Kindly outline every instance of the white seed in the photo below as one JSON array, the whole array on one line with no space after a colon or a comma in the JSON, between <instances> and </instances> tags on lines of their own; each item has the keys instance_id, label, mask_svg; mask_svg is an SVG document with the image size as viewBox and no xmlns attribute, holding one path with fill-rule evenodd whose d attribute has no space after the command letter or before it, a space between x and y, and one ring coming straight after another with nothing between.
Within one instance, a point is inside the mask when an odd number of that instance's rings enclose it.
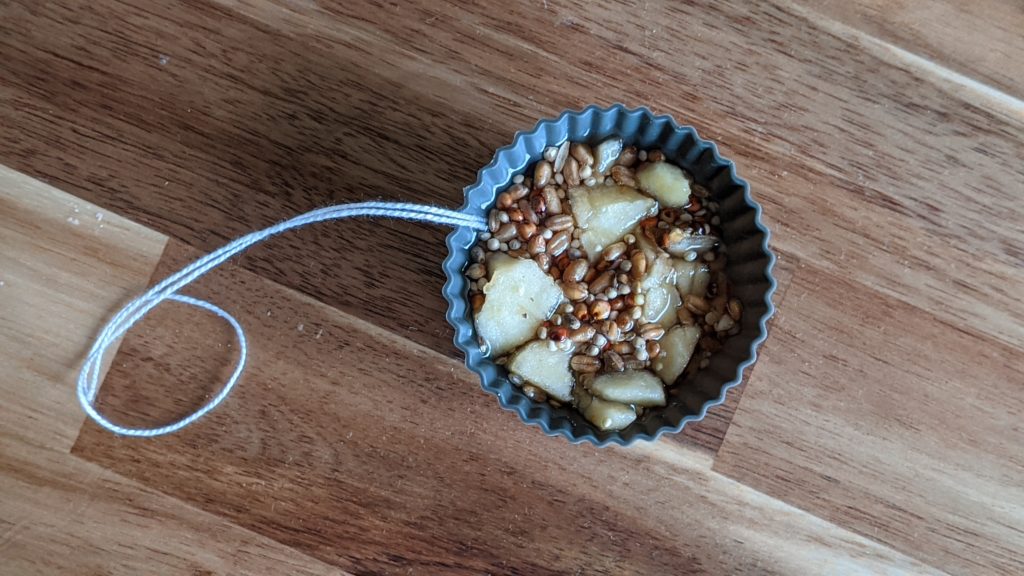
<instances>
[{"instance_id":1,"label":"white seed","mask_svg":"<svg viewBox=\"0 0 1024 576\"><path fill-rule=\"evenodd\" d=\"M581 179L586 180L593 175L593 169L589 166L585 166L581 168L579 174Z\"/></svg>"},{"instance_id":2,"label":"white seed","mask_svg":"<svg viewBox=\"0 0 1024 576\"><path fill-rule=\"evenodd\" d=\"M600 351L598 347L594 345L589 345L585 351L587 355L595 357L599 355Z\"/></svg>"},{"instance_id":3,"label":"white seed","mask_svg":"<svg viewBox=\"0 0 1024 576\"><path fill-rule=\"evenodd\" d=\"M634 301L637 306L641 306L645 304L645 296L639 293L634 296Z\"/></svg>"},{"instance_id":4,"label":"white seed","mask_svg":"<svg viewBox=\"0 0 1024 576\"><path fill-rule=\"evenodd\" d=\"M516 239L515 239L508 241L508 245L511 250L516 250L521 249L522 245L520 241Z\"/></svg>"},{"instance_id":5,"label":"white seed","mask_svg":"<svg viewBox=\"0 0 1024 576\"><path fill-rule=\"evenodd\" d=\"M573 313L574 309L574 306L569 303L565 303L561 308L561 312L564 314L569 314Z\"/></svg>"},{"instance_id":6,"label":"white seed","mask_svg":"<svg viewBox=\"0 0 1024 576\"><path fill-rule=\"evenodd\" d=\"M576 248L576 249L580 248L581 244L579 240L575 239L571 241L570 246L572 248Z\"/></svg>"},{"instance_id":7,"label":"white seed","mask_svg":"<svg viewBox=\"0 0 1024 576\"><path fill-rule=\"evenodd\" d=\"M623 260L619 265L618 269L623 272L628 272L632 269L632 265L631 261L627 260Z\"/></svg>"},{"instance_id":8,"label":"white seed","mask_svg":"<svg viewBox=\"0 0 1024 576\"><path fill-rule=\"evenodd\" d=\"M481 241L488 241L492 236L493 235L489 232L482 232L479 237Z\"/></svg>"},{"instance_id":9,"label":"white seed","mask_svg":"<svg viewBox=\"0 0 1024 576\"><path fill-rule=\"evenodd\" d=\"M552 324L556 326L561 326L563 322L563 317L560 315L555 314L551 319Z\"/></svg>"},{"instance_id":10,"label":"white seed","mask_svg":"<svg viewBox=\"0 0 1024 576\"><path fill-rule=\"evenodd\" d=\"M559 186L564 185L565 181L563 174L561 172L557 172L555 175L555 180L556 182Z\"/></svg>"},{"instance_id":11,"label":"white seed","mask_svg":"<svg viewBox=\"0 0 1024 576\"><path fill-rule=\"evenodd\" d=\"M553 163L557 155L558 149L553 146L544 149L543 156L544 160L548 161Z\"/></svg>"},{"instance_id":12,"label":"white seed","mask_svg":"<svg viewBox=\"0 0 1024 576\"><path fill-rule=\"evenodd\" d=\"M538 328L538 329L536 333L536 338L542 340L547 339L547 328L543 325Z\"/></svg>"},{"instance_id":13,"label":"white seed","mask_svg":"<svg viewBox=\"0 0 1024 576\"><path fill-rule=\"evenodd\" d=\"M609 298L609 300L616 298L619 294L618 291L614 288L609 288L605 291L605 295Z\"/></svg>"},{"instance_id":14,"label":"white seed","mask_svg":"<svg viewBox=\"0 0 1024 576\"><path fill-rule=\"evenodd\" d=\"M735 321L728 315L724 315L716 322L714 327L717 332L724 332L729 330L735 325Z\"/></svg>"},{"instance_id":15,"label":"white seed","mask_svg":"<svg viewBox=\"0 0 1024 576\"><path fill-rule=\"evenodd\" d=\"M487 249L491 251L497 251L500 249L501 245L500 241L492 237L487 240Z\"/></svg>"},{"instance_id":16,"label":"white seed","mask_svg":"<svg viewBox=\"0 0 1024 576\"><path fill-rule=\"evenodd\" d=\"M647 160L648 156L648 154L646 150L640 150L638 154L638 159L642 162Z\"/></svg>"},{"instance_id":17,"label":"white seed","mask_svg":"<svg viewBox=\"0 0 1024 576\"><path fill-rule=\"evenodd\" d=\"M475 263L466 268L466 275L470 278L474 280L478 280L483 277L486 273L486 269L481 263Z\"/></svg>"},{"instance_id":18,"label":"white seed","mask_svg":"<svg viewBox=\"0 0 1024 576\"><path fill-rule=\"evenodd\" d=\"M545 240L550 240L552 237L554 233L549 229L545 228L541 234Z\"/></svg>"},{"instance_id":19,"label":"white seed","mask_svg":"<svg viewBox=\"0 0 1024 576\"><path fill-rule=\"evenodd\" d=\"M498 220L502 223L508 223L510 220L508 213L504 211L500 211L499 213L498 211Z\"/></svg>"},{"instance_id":20,"label":"white seed","mask_svg":"<svg viewBox=\"0 0 1024 576\"><path fill-rule=\"evenodd\" d=\"M478 263L482 263L485 258L485 253L483 248L479 245L473 247L470 254L473 260Z\"/></svg>"},{"instance_id":21,"label":"white seed","mask_svg":"<svg viewBox=\"0 0 1024 576\"><path fill-rule=\"evenodd\" d=\"M525 176L523 174L519 174L515 176L514 176L512 181L516 184L521 184L525 181Z\"/></svg>"},{"instance_id":22,"label":"white seed","mask_svg":"<svg viewBox=\"0 0 1024 576\"><path fill-rule=\"evenodd\" d=\"M632 291L631 287L626 283L619 285L618 291L620 295L627 295L631 293Z\"/></svg>"},{"instance_id":23,"label":"white seed","mask_svg":"<svg viewBox=\"0 0 1024 576\"><path fill-rule=\"evenodd\" d=\"M592 177L585 179L584 184L588 187L592 187L596 185L598 181L594 178Z\"/></svg>"},{"instance_id":24,"label":"white seed","mask_svg":"<svg viewBox=\"0 0 1024 576\"><path fill-rule=\"evenodd\" d=\"M565 165L567 159L569 155L570 143L569 141L564 141L558 148L555 155L555 159L553 161L553 168L556 173L561 173Z\"/></svg>"},{"instance_id":25,"label":"white seed","mask_svg":"<svg viewBox=\"0 0 1024 576\"><path fill-rule=\"evenodd\" d=\"M603 335L599 333L596 333L592 340L593 345L598 347L603 348L608 342L607 338Z\"/></svg>"},{"instance_id":26,"label":"white seed","mask_svg":"<svg viewBox=\"0 0 1024 576\"><path fill-rule=\"evenodd\" d=\"M694 262L697 258L697 254L695 251L691 250L687 250L684 254L684 259L689 262Z\"/></svg>"}]
</instances>

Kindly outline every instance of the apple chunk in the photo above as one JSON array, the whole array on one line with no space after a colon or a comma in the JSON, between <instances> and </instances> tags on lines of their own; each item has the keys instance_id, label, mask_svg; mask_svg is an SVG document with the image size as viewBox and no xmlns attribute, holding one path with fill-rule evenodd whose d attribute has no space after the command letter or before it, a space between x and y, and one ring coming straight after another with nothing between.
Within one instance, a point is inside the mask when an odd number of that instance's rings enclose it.
<instances>
[{"instance_id":1,"label":"apple chunk","mask_svg":"<svg viewBox=\"0 0 1024 576\"><path fill-rule=\"evenodd\" d=\"M628 405L616 402L608 401L593 396L581 390L577 393L578 407L586 419L601 430L620 430L625 428L637 418L634 408Z\"/></svg>"},{"instance_id":2,"label":"apple chunk","mask_svg":"<svg viewBox=\"0 0 1024 576\"><path fill-rule=\"evenodd\" d=\"M675 165L667 162L652 162L644 165L635 173L640 189L654 197L664 206L671 207L682 207L688 203L690 194L690 180L682 169Z\"/></svg>"},{"instance_id":3,"label":"apple chunk","mask_svg":"<svg viewBox=\"0 0 1024 576\"><path fill-rule=\"evenodd\" d=\"M641 280L640 285L645 301L642 311L641 320L645 323L656 323L667 329L676 323L676 310L682 302L680 295L676 287L676 272L671 259L668 255L663 254L650 262L647 272Z\"/></svg>"},{"instance_id":4,"label":"apple chunk","mask_svg":"<svg viewBox=\"0 0 1024 576\"><path fill-rule=\"evenodd\" d=\"M659 342L661 348L661 352L655 364L655 371L666 385L672 385L684 370L691 358L701 334L700 329L696 326L676 326L668 331Z\"/></svg>"},{"instance_id":5,"label":"apple chunk","mask_svg":"<svg viewBox=\"0 0 1024 576\"><path fill-rule=\"evenodd\" d=\"M564 402L571 401L574 380L568 364L574 351L551 350L546 341L537 340L527 344L514 353L508 365L509 371L519 375L529 383L543 390L551 397Z\"/></svg>"},{"instance_id":6,"label":"apple chunk","mask_svg":"<svg viewBox=\"0 0 1024 576\"><path fill-rule=\"evenodd\" d=\"M616 185L600 185L593 187L577 187L569 190L569 198L576 224L581 229L580 242L592 262L598 258L606 246L618 241L643 218L656 212L657 204L654 200L629 187Z\"/></svg>"},{"instance_id":7,"label":"apple chunk","mask_svg":"<svg viewBox=\"0 0 1024 576\"><path fill-rule=\"evenodd\" d=\"M676 271L676 286L680 296L685 296L689 294L704 296L710 282L710 273L708 265L699 261L690 262L682 260L675 260L674 267Z\"/></svg>"},{"instance_id":8,"label":"apple chunk","mask_svg":"<svg viewBox=\"0 0 1024 576\"><path fill-rule=\"evenodd\" d=\"M605 400L638 406L665 406L665 397L662 382L658 377L646 370L630 371L603 374L597 377L591 385L591 392Z\"/></svg>"},{"instance_id":9,"label":"apple chunk","mask_svg":"<svg viewBox=\"0 0 1024 576\"><path fill-rule=\"evenodd\" d=\"M483 288L485 299L482 309L476 314L475 321L477 332L486 345L490 356L497 357L534 338L535 331L552 313L562 300L563 296L561 289L533 260L513 258L501 253L495 253L488 260L487 265L490 272L490 278Z\"/></svg>"}]
</instances>

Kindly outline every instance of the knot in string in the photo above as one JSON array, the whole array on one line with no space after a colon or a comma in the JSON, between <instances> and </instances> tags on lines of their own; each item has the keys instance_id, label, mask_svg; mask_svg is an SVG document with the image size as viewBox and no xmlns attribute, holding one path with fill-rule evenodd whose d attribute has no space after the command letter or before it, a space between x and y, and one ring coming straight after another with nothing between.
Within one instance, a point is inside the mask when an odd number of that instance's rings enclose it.
<instances>
[{"instance_id":1,"label":"knot in string","mask_svg":"<svg viewBox=\"0 0 1024 576\"><path fill-rule=\"evenodd\" d=\"M142 437L151 437L175 432L194 422L217 407L230 393L243 371L247 356L247 343L244 330L233 316L209 302L178 293L181 289L242 251L273 236L292 229L320 222L361 216L400 219L481 230L487 230L487 223L484 218L438 207L407 203L377 202L366 202L326 207L308 212L264 229L241 237L201 258L160 282L122 308L99 333L80 371L77 382L77 397L87 415L103 428L120 435ZM216 314L228 322L235 331L238 340L239 352L236 367L219 392L202 407L179 421L156 428L129 428L114 423L98 412L95 404L100 385L102 361L110 350L125 333L157 306L167 300L194 306Z\"/></svg>"}]
</instances>

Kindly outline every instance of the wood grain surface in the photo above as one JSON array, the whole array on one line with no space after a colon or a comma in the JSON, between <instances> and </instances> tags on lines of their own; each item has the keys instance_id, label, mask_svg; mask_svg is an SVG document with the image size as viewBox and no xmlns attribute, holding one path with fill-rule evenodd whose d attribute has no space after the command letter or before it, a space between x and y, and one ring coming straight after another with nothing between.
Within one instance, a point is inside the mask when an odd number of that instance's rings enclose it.
<instances>
[{"instance_id":1,"label":"wood grain surface","mask_svg":"<svg viewBox=\"0 0 1024 576\"><path fill-rule=\"evenodd\" d=\"M207 0L179 3L97 2L0 3L0 172L0 403L0 574L394 574L814 574L879 573L1018 574L1024 571L1024 428L1024 203L1023 9L1018 2L772 2L473 3ZM616 102L648 105L694 126L733 160L763 206L779 261L778 313L759 361L727 403L681 435L633 448L599 450L546 437L500 409L462 366L442 312L444 231L407 223L353 222L302 229L248 252L192 289L236 314L251 335L251 364L236 393L217 412L176 436L143 441L116 438L85 421L74 397L74 377L94 331L132 293L233 237L317 206L370 198L417 200L455 206L480 167L519 130L569 107ZM123 423L166 422L197 407L226 375L236 352L228 329L211 317L169 304L126 337L104 383L101 405Z\"/></svg>"}]
</instances>

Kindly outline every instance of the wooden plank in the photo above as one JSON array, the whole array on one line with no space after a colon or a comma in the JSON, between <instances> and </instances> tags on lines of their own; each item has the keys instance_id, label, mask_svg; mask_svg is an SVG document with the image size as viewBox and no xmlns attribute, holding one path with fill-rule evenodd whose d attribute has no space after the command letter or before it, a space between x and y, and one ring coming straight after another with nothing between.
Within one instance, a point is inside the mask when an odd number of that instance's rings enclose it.
<instances>
[{"instance_id":1,"label":"wooden plank","mask_svg":"<svg viewBox=\"0 0 1024 576\"><path fill-rule=\"evenodd\" d=\"M955 573L1020 574L1024 567L1020 553L1024 548L1024 460L1020 448L1024 443L1024 378L1020 370L1021 350L940 321L932 314L891 299L847 279L807 266L797 272L776 324L715 463L715 470L814 514Z\"/></svg>"},{"instance_id":2,"label":"wooden plank","mask_svg":"<svg viewBox=\"0 0 1024 576\"><path fill-rule=\"evenodd\" d=\"M993 87L1019 99L1024 97L1024 34L1024 6L1011 0L982 0L967 4L946 0L916 1L895 3L878 0L827 0L807 4L807 8L890 44Z\"/></svg>"},{"instance_id":3,"label":"wooden plank","mask_svg":"<svg viewBox=\"0 0 1024 576\"><path fill-rule=\"evenodd\" d=\"M705 456L664 442L630 451L574 446L525 426L478 389L475 378L453 360L240 269L228 267L189 287L189 294L216 299L249 330L250 366L238 389L223 407L181 434L144 441L123 441L87 423L73 453L322 561L357 573L536 574L769 573L863 571L874 573L933 573L929 568L708 471ZM211 393L212 379L224 375L232 360L231 335L215 317L171 306L159 309L125 339L101 393L101 405L125 424L155 423L181 414ZM176 269L191 251L172 241L160 269Z\"/></svg>"},{"instance_id":4,"label":"wooden plank","mask_svg":"<svg viewBox=\"0 0 1024 576\"><path fill-rule=\"evenodd\" d=\"M35 445L68 451L84 417L73 396L73 381L93 334L101 328L101 321L130 295L145 288L167 238L128 221L114 213L68 195L0 165L0 343L6 376L0 379L0 394L3 398L4 417L0 418L0 437L12 437Z\"/></svg>"},{"instance_id":5,"label":"wooden plank","mask_svg":"<svg viewBox=\"0 0 1024 576\"><path fill-rule=\"evenodd\" d=\"M777 247L832 270L852 270L884 293L935 311L943 318L1013 343L1024 337L1024 321L1007 286L1019 281L1024 245L1000 223L1024 219L1013 192L1023 187L1024 129L1019 112L990 111L931 76L865 53L856 42L820 27L804 9L785 4L644 5L633 10L571 3L495 11L485 4L447 7L409 3L374 10L358 4L330 6L251 2L172 8L100 3L48 8L6 7L5 103L0 110L0 157L207 251L227 238L315 206L373 196L459 203L460 189L514 131L570 105L617 100L647 104L693 123L735 159L765 205ZM291 234L244 258L247 268L454 356L447 325L422 311L440 309L441 232L403 225L345 224ZM976 276L967 287L949 278L946 262L973 262ZM626 48L622 38L638 37L639 49ZM66 21L76 21L75 35L61 33ZM110 21L119 24L116 38L104 32Z\"/></svg>"},{"instance_id":6,"label":"wooden plank","mask_svg":"<svg viewBox=\"0 0 1024 576\"><path fill-rule=\"evenodd\" d=\"M116 215L0 165L0 325L0 362L6 374L0 381L0 553L0 574L171 574L260 573L339 574L338 570L171 498L128 481L68 453L85 418L73 395L77 369L92 337L116 306L147 285L167 238Z\"/></svg>"},{"instance_id":7,"label":"wooden plank","mask_svg":"<svg viewBox=\"0 0 1024 576\"><path fill-rule=\"evenodd\" d=\"M342 571L193 507L127 480L96 465L46 448L39 448L4 435L0 439L0 489L5 497L0 502L0 574L15 576L100 574L107 575L170 574L194 575L283 573L304 575L343 575Z\"/></svg>"}]
</instances>

